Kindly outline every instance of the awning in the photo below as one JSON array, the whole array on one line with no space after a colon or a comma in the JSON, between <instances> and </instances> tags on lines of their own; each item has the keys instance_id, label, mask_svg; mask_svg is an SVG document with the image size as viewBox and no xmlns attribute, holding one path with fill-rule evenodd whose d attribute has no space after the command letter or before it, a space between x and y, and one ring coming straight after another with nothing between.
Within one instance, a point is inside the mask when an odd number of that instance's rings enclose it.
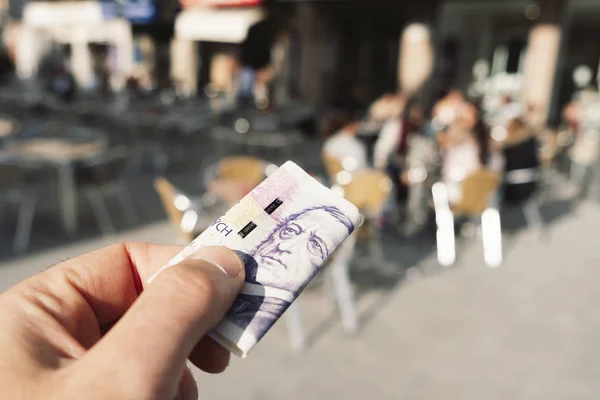
<instances>
[{"instance_id":1,"label":"awning","mask_svg":"<svg viewBox=\"0 0 600 400\"><path fill-rule=\"evenodd\" d=\"M223 9L201 8L193 8L184 11L178 16L175 25L176 36L181 39L201 41L209 41L231 43L242 43L246 37L249 27L265 18L262 10L258 8L244 9Z\"/></svg>"},{"instance_id":2,"label":"awning","mask_svg":"<svg viewBox=\"0 0 600 400\"><path fill-rule=\"evenodd\" d=\"M95 1L69 2L37 2L29 3L25 6L23 14L23 20L26 25L42 28L45 27L52 27L77 24L78 25L84 25L101 23L104 20L101 5Z\"/></svg>"}]
</instances>

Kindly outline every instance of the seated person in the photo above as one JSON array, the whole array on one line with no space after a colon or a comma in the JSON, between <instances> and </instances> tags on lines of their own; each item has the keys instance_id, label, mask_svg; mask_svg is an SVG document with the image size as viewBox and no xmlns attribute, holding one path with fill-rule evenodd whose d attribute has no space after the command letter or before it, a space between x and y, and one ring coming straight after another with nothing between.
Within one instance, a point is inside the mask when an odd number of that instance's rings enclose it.
<instances>
[{"instance_id":1,"label":"seated person","mask_svg":"<svg viewBox=\"0 0 600 400\"><path fill-rule=\"evenodd\" d=\"M405 111L401 110L397 110L397 115L390 119L384 124L380 134L375 144L374 150L373 161L375 168L384 169L388 164L389 158L397 153L402 157L406 155L408 139L409 135L419 130L423 122L423 111L421 106L415 99L411 99L406 104Z\"/></svg>"},{"instance_id":2,"label":"seated person","mask_svg":"<svg viewBox=\"0 0 600 400\"><path fill-rule=\"evenodd\" d=\"M507 139L504 141L502 150L505 160L505 173L517 170L533 169L532 173L536 173L540 165L538 157L538 151L536 138L520 118L515 118L508 124L507 135ZM510 203L517 203L528 199L536 191L537 181L517 184L506 184L504 188L504 201Z\"/></svg>"},{"instance_id":3,"label":"seated person","mask_svg":"<svg viewBox=\"0 0 600 400\"><path fill-rule=\"evenodd\" d=\"M395 94L393 93L388 93L373 102L368 111L368 121L381 122L382 123L391 119L399 117L404 108L405 98L404 94L400 93Z\"/></svg>"},{"instance_id":4,"label":"seated person","mask_svg":"<svg viewBox=\"0 0 600 400\"><path fill-rule=\"evenodd\" d=\"M461 109L465 104L465 100L463 94L457 90L451 90L447 95L436 102L432 112L432 116L437 125L442 126L448 126L452 125L461 113Z\"/></svg>"},{"instance_id":5,"label":"seated person","mask_svg":"<svg viewBox=\"0 0 600 400\"><path fill-rule=\"evenodd\" d=\"M323 153L335 157L341 161L347 157L352 157L355 161L355 166L354 171L368 168L367 155L366 149L364 145L356 136L358 132L358 122L346 113L338 112L329 120L323 134L327 137L324 144Z\"/></svg>"},{"instance_id":6,"label":"seated person","mask_svg":"<svg viewBox=\"0 0 600 400\"><path fill-rule=\"evenodd\" d=\"M401 180L401 177L405 171L405 160L407 156L409 148L409 142L412 135L420 133L421 127L424 121L423 110L421 106L417 101L413 99L406 103L406 111L401 117L388 121L384 126L374 148L374 167L380 169L386 169L395 186L397 202L403 200L407 194L407 187L408 183L407 179Z\"/></svg>"},{"instance_id":7,"label":"seated person","mask_svg":"<svg viewBox=\"0 0 600 400\"><path fill-rule=\"evenodd\" d=\"M500 105L494 110L492 114L488 120L492 126L501 126L506 127L513 119L518 117L521 113L521 106L517 102L513 101L509 95L502 96Z\"/></svg>"},{"instance_id":8,"label":"seated person","mask_svg":"<svg viewBox=\"0 0 600 400\"><path fill-rule=\"evenodd\" d=\"M479 149L472 132L468 130L454 128L447 131L439 136L439 143L442 150L442 166L441 171L442 181L446 186L448 193L449 203L454 204L461 200L462 191L462 182L467 176L476 171L482 166L479 160Z\"/></svg>"},{"instance_id":9,"label":"seated person","mask_svg":"<svg viewBox=\"0 0 600 400\"><path fill-rule=\"evenodd\" d=\"M459 109L455 120L448 130L439 135L439 143L442 150L442 181L447 187L449 202L454 204L460 201L462 194L462 181L468 176L481 168L488 168L494 171L501 171L503 163L499 154L491 151L489 140L489 131L487 126L477 114L477 109L471 104L465 103Z\"/></svg>"}]
</instances>

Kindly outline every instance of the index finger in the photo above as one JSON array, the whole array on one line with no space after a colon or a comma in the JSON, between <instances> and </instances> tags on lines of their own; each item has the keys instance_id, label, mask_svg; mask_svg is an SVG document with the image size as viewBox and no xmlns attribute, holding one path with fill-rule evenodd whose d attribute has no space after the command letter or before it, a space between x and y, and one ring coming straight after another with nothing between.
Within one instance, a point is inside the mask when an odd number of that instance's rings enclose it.
<instances>
[{"instance_id":1,"label":"index finger","mask_svg":"<svg viewBox=\"0 0 600 400\"><path fill-rule=\"evenodd\" d=\"M42 285L48 287L53 292L66 296L70 293L69 286L75 290L87 303L94 313L100 327L111 324L119 319L133 303L143 289L145 281L183 249L183 246L170 246L142 243L119 243L69 260L45 271L23 282L25 284ZM65 302L70 300L74 310L84 305L77 304L78 298L62 298Z\"/></svg>"}]
</instances>

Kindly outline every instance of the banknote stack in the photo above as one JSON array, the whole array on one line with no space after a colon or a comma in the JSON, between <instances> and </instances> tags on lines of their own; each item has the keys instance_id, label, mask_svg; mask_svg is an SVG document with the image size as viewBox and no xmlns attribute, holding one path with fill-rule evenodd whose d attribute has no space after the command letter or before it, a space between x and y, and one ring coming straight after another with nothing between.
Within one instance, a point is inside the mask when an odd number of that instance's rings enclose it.
<instances>
[{"instance_id":1,"label":"banknote stack","mask_svg":"<svg viewBox=\"0 0 600 400\"><path fill-rule=\"evenodd\" d=\"M246 281L243 289L226 316L210 335L214 339L231 352L244 358L302 291L336 249L352 232L361 219L358 208L321 184L292 162L288 161L199 236L168 264L164 268L177 264L197 251L200 247L210 245L222 245L235 251L245 263Z\"/></svg>"}]
</instances>

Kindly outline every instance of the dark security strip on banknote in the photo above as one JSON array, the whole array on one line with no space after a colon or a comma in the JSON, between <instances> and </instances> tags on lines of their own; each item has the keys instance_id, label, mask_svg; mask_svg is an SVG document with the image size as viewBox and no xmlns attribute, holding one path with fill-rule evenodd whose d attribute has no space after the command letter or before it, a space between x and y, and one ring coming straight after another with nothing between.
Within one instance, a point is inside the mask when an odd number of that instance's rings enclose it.
<instances>
[{"instance_id":1,"label":"dark security strip on banknote","mask_svg":"<svg viewBox=\"0 0 600 400\"><path fill-rule=\"evenodd\" d=\"M243 238L247 237L257 226L253 221L250 221L243 229L238 232L238 236L239 235ZM277 208L283 204L283 201L277 198L271 203L266 207L264 211L269 215L271 215Z\"/></svg>"}]
</instances>

